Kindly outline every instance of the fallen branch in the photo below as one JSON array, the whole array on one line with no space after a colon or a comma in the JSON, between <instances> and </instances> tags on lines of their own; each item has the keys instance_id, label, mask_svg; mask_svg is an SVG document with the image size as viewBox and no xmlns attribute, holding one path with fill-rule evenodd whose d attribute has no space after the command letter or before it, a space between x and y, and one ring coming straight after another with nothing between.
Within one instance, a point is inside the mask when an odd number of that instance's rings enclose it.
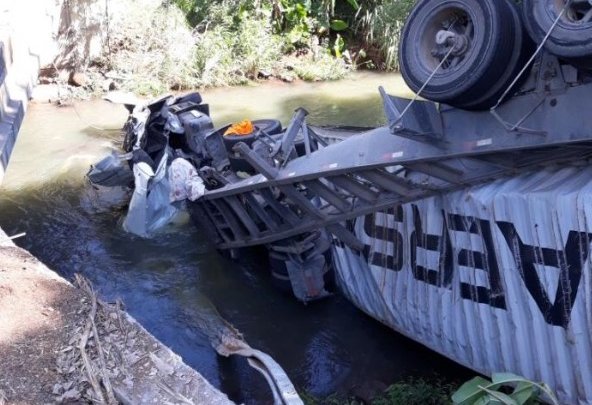
<instances>
[{"instance_id":1,"label":"fallen branch","mask_svg":"<svg viewBox=\"0 0 592 405\"><path fill-rule=\"evenodd\" d=\"M86 348L96 313L97 305L95 296L91 294L91 310L89 314L87 322L78 347L81 354L82 359L87 378L92 387L95 394L99 402L103 404L106 403L102 390L97 380L91 363L86 352ZM77 281L80 285L87 282L82 278L77 276Z\"/></svg>"},{"instance_id":2,"label":"fallen branch","mask_svg":"<svg viewBox=\"0 0 592 405\"><path fill-rule=\"evenodd\" d=\"M98 360L100 369L99 371L107 399L106 403L110 405L114 405L118 403L113 392L106 366L105 358L95 320L97 309L97 299L96 294L87 280L82 277L77 275L76 282L91 300L91 308L83 336L81 340L80 347L82 357L88 378L98 399L105 404L105 397L102 389L93 372L92 366L88 358L86 351L86 347L91 331L93 335L98 356Z\"/></svg>"}]
</instances>

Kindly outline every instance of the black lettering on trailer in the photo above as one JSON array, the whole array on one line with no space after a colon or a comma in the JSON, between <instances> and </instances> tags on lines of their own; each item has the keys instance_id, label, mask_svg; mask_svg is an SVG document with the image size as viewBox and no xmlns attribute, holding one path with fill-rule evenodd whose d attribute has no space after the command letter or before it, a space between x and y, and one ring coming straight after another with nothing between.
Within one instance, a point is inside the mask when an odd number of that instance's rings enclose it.
<instances>
[{"instance_id":1,"label":"black lettering on trailer","mask_svg":"<svg viewBox=\"0 0 592 405\"><path fill-rule=\"evenodd\" d=\"M451 288L453 273L453 259L451 242L446 227L446 223L444 219L442 221L442 230L440 235L424 234L421 216L417 205L412 205L414 226L414 230L411 235L410 239L411 255L411 266L414 277L418 280L439 287ZM437 269L430 269L417 264L417 249L423 249L429 251L439 252L439 263Z\"/></svg>"},{"instance_id":2,"label":"black lettering on trailer","mask_svg":"<svg viewBox=\"0 0 592 405\"><path fill-rule=\"evenodd\" d=\"M465 266L486 271L488 275L489 287L478 286L463 282L460 283L461 293L461 297L467 299L484 304L488 304L494 307L502 309L506 309L506 299L494 246L490 222L486 220L471 217L452 214L448 214L448 228L453 231L465 232L479 236L482 240L483 248L482 252L465 249L460 250L457 257L459 266Z\"/></svg>"},{"instance_id":3,"label":"black lettering on trailer","mask_svg":"<svg viewBox=\"0 0 592 405\"><path fill-rule=\"evenodd\" d=\"M394 271L401 271L403 267L403 235L393 227L389 227L386 220L380 226L376 222L377 212L364 216L364 232L372 239L393 243L393 255L373 250L371 245L366 244L363 253L366 260L369 264L382 267ZM403 223L403 210L400 205L377 214L386 214L394 216L395 222Z\"/></svg>"},{"instance_id":4,"label":"black lettering on trailer","mask_svg":"<svg viewBox=\"0 0 592 405\"><path fill-rule=\"evenodd\" d=\"M509 222L496 222L511 251L516 267L526 287L548 324L567 328L571 320L571 316L580 285L584 266L589 257L592 234L575 231L569 232L564 250L538 247L524 244L517 232L515 225ZM447 229L479 235L483 243L483 252L464 249L458 252L458 265L484 270L488 273L489 288L461 282L461 298L503 309L507 309L506 299L494 246L490 221L451 214L445 214ZM455 264L451 261L452 249L449 234L444 229L441 236L424 234L418 207L413 204L414 228L411 238L411 268L416 279L440 287L450 287ZM364 217L364 231L373 239L395 243L394 252L396 257L373 251L370 245L366 244L363 252L352 252L364 257L368 263L399 272L403 267L403 244L402 235L395 228L376 224L376 215L372 214ZM554 267L559 270L559 280L553 303L538 275L536 265ZM440 252L439 269L427 269L417 264L417 248ZM401 206L385 212L395 217L396 222L403 222L403 212ZM345 247L340 241L334 240L338 246Z\"/></svg>"},{"instance_id":5,"label":"black lettering on trailer","mask_svg":"<svg viewBox=\"0 0 592 405\"><path fill-rule=\"evenodd\" d=\"M539 308L547 323L564 328L568 327L582 277L582 271L589 254L590 241L592 234L582 232L570 231L564 251L524 244L517 232L515 225L509 222L497 222L499 227L513 255L516 267L524 282L527 289ZM541 265L559 268L559 281L553 304L539 277L535 265Z\"/></svg>"}]
</instances>

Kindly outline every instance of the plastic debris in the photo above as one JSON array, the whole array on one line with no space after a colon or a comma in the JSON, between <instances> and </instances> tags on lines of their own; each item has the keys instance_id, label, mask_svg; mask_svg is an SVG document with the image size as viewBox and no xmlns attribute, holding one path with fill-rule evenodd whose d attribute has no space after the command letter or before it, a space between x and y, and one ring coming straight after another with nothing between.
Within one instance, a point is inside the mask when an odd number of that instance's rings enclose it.
<instances>
[{"instance_id":1,"label":"plastic debris","mask_svg":"<svg viewBox=\"0 0 592 405\"><path fill-rule=\"evenodd\" d=\"M225 131L224 136L233 135L248 135L252 133L255 129L253 123L249 120L244 120L240 122L232 125Z\"/></svg>"}]
</instances>

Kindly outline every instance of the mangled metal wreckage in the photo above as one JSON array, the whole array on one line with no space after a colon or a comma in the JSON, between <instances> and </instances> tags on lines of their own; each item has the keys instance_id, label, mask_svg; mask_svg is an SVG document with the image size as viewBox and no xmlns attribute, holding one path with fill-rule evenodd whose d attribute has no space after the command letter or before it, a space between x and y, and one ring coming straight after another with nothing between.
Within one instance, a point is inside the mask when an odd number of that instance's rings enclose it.
<instances>
[{"instance_id":1,"label":"mangled metal wreckage","mask_svg":"<svg viewBox=\"0 0 592 405\"><path fill-rule=\"evenodd\" d=\"M170 201L185 200L193 218L218 248L237 256L244 247L265 246L275 282L291 289L298 300L309 301L329 296L327 285L334 278L339 289L362 310L397 331L466 366L486 374L509 371L550 384L564 403L592 403L592 165L592 74L592 7L588 1L523 0L521 11L507 0L421 0L416 4L403 31L400 55L403 76L409 86L426 100L404 100L380 91L389 125L371 130L311 127L306 122L306 111L299 108L285 130L274 120L255 121L252 133L227 136L228 127L215 129L199 94L161 99L146 106L131 106L125 145L129 164L121 164L121 156L108 158L90 171L90 178L96 185L135 185L125 226L130 231L146 236L177 209Z\"/></svg>"}]
</instances>

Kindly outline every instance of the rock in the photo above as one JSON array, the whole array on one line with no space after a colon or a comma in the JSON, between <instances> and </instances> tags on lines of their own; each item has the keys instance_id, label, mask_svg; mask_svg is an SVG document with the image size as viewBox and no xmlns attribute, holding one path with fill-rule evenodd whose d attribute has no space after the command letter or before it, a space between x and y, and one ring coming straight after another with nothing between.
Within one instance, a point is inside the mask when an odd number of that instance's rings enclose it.
<instances>
[{"instance_id":1,"label":"rock","mask_svg":"<svg viewBox=\"0 0 592 405\"><path fill-rule=\"evenodd\" d=\"M288 83L292 83L294 81L294 77L290 75L286 75L282 74L284 75L280 75L280 79L285 82Z\"/></svg>"},{"instance_id":2,"label":"rock","mask_svg":"<svg viewBox=\"0 0 592 405\"><path fill-rule=\"evenodd\" d=\"M265 70L260 70L258 73L258 78L264 79L268 79L273 74L269 71Z\"/></svg>"},{"instance_id":3,"label":"rock","mask_svg":"<svg viewBox=\"0 0 592 405\"><path fill-rule=\"evenodd\" d=\"M84 86L87 84L88 80L87 76L84 73L80 72L71 72L69 76L68 83L69 84L73 86L80 87Z\"/></svg>"}]
</instances>

